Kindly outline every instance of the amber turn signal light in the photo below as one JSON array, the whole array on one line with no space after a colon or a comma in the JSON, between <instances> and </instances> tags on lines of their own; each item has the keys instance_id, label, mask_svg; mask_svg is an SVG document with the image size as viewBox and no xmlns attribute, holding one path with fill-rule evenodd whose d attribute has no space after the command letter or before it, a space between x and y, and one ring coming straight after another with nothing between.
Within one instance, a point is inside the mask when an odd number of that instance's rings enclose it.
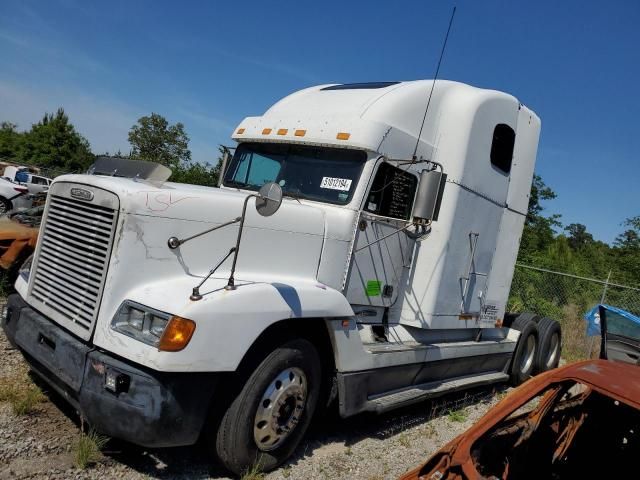
<instances>
[{"instance_id":1,"label":"amber turn signal light","mask_svg":"<svg viewBox=\"0 0 640 480\"><path fill-rule=\"evenodd\" d=\"M189 342L196 328L196 324L191 320L176 316L173 316L169 321L163 333L159 343L158 348L161 351L179 351L185 348Z\"/></svg>"}]
</instances>

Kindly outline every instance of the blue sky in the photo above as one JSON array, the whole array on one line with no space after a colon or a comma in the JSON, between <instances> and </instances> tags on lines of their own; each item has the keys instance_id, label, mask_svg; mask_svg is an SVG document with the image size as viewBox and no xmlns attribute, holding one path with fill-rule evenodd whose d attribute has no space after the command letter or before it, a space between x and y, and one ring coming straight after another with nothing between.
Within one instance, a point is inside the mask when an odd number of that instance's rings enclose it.
<instances>
[{"instance_id":1,"label":"blue sky","mask_svg":"<svg viewBox=\"0 0 640 480\"><path fill-rule=\"evenodd\" d=\"M127 132L139 117L153 111L185 124L194 158L199 161L216 160L218 143L230 144L229 134L244 116L260 114L278 99L298 89L318 83L432 78L453 2L413 1L402 2L340 1L306 2L120 1L98 2L1 0L0 7L0 121L9 120L26 130L46 112L63 106L96 153L128 151ZM585 223L596 238L609 242L622 230L621 221L640 212L638 185L640 174L639 147L640 1L456 1L458 8L440 77L512 93L542 118L542 133L536 170L559 196L548 204L549 212L561 213L563 223Z\"/></svg>"}]
</instances>

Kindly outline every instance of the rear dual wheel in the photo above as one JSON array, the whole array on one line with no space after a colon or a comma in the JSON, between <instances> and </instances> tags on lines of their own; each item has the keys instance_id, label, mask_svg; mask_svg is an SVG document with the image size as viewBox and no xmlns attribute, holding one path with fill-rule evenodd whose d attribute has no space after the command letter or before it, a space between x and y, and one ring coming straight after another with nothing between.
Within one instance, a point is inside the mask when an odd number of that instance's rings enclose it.
<instances>
[{"instance_id":1,"label":"rear dual wheel","mask_svg":"<svg viewBox=\"0 0 640 480\"><path fill-rule=\"evenodd\" d=\"M543 316L538 322L538 327L540 346L536 359L536 365L535 372L539 373L550 370L557 367L559 363L561 354L561 329L560 325L557 321Z\"/></svg>"},{"instance_id":2,"label":"rear dual wheel","mask_svg":"<svg viewBox=\"0 0 640 480\"><path fill-rule=\"evenodd\" d=\"M539 338L537 325L536 321L537 317L533 314L529 313L523 313L516 318L511 327L521 332L512 358L510 381L515 386L519 385L531 377L535 371L535 364L537 353L539 346Z\"/></svg>"},{"instance_id":3,"label":"rear dual wheel","mask_svg":"<svg viewBox=\"0 0 640 480\"><path fill-rule=\"evenodd\" d=\"M275 469L291 455L306 432L316 407L320 393L321 375L320 358L313 344L303 339L296 339L282 345L271 352L255 369L225 412L218 428L214 447L220 461L233 473L241 475L252 469L267 471Z\"/></svg>"},{"instance_id":4,"label":"rear dual wheel","mask_svg":"<svg viewBox=\"0 0 640 480\"><path fill-rule=\"evenodd\" d=\"M510 327L520 331L520 336L512 358L511 373L511 384L519 385L535 374L544 372L557 367L559 363L561 354L561 328L558 322L545 316L541 318L529 312L518 315Z\"/></svg>"}]
</instances>

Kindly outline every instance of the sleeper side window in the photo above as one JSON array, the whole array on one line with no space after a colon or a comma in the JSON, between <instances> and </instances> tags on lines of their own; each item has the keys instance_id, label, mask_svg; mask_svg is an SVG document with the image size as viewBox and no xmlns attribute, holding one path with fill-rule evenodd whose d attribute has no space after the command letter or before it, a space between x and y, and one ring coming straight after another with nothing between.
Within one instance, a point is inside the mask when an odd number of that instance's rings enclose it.
<instances>
[{"instance_id":1,"label":"sleeper side window","mask_svg":"<svg viewBox=\"0 0 640 480\"><path fill-rule=\"evenodd\" d=\"M410 217L418 181L416 176L392 165L388 163L382 163L379 167L373 181L365 206L366 211L377 215L399 219L408 220Z\"/></svg>"},{"instance_id":2,"label":"sleeper side window","mask_svg":"<svg viewBox=\"0 0 640 480\"><path fill-rule=\"evenodd\" d=\"M504 173L509 174L511 167L515 141L515 132L509 125L503 124L497 124L494 130L490 156L492 165L494 166Z\"/></svg>"}]
</instances>

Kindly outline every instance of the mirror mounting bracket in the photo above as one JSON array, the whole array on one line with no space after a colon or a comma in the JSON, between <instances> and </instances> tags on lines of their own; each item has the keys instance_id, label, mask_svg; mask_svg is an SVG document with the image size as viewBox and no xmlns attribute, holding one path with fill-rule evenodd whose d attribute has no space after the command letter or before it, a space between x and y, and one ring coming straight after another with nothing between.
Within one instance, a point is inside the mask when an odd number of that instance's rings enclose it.
<instances>
[{"instance_id":1,"label":"mirror mounting bracket","mask_svg":"<svg viewBox=\"0 0 640 480\"><path fill-rule=\"evenodd\" d=\"M244 222L246 214L247 203L250 198L256 198L259 196L255 194L249 194L245 199L243 205L242 214L240 218L240 222L235 247L231 249L230 253L232 252L234 253L231 271L225 290L234 290L236 289L234 276L237 260L243 229Z\"/></svg>"}]
</instances>

